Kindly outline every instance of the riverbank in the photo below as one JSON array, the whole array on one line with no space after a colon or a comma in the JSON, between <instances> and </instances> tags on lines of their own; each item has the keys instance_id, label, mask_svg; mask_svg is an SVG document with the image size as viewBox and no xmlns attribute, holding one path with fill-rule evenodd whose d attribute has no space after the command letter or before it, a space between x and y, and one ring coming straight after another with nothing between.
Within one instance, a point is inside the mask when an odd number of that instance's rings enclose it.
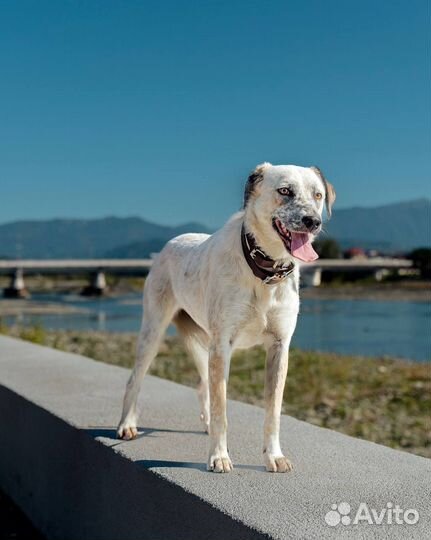
<instances>
[{"instance_id":1,"label":"riverbank","mask_svg":"<svg viewBox=\"0 0 431 540\"><path fill-rule=\"evenodd\" d=\"M283 412L302 420L354 436L431 458L431 429L429 418L431 407L431 390L430 367L426 365L382 358L367 358L292 350L290 357L290 364L283 405ZM86 332L68 331L49 331L36 327L31 328L1 327L1 332L55 348L80 354L102 361L130 368L133 364L136 335L129 333ZM255 348L248 351L236 353L232 361L228 391L230 398L262 406L265 357L262 348ZM168 338L164 343L157 359L150 370L152 374L187 385L196 386L198 379L196 369L177 338Z\"/></svg>"},{"instance_id":2,"label":"riverbank","mask_svg":"<svg viewBox=\"0 0 431 540\"><path fill-rule=\"evenodd\" d=\"M6 317L22 315L50 315L83 314L88 313L87 309L74 306L65 305L64 303L41 301L34 299L0 299L0 316Z\"/></svg>"}]
</instances>

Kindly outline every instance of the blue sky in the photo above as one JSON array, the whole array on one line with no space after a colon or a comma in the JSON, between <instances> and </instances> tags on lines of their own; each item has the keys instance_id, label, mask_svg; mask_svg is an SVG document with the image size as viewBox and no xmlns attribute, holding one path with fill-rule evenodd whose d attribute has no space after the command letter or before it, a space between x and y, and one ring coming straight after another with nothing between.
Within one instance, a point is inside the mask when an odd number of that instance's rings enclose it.
<instances>
[{"instance_id":1,"label":"blue sky","mask_svg":"<svg viewBox=\"0 0 431 540\"><path fill-rule=\"evenodd\" d=\"M240 206L243 184L251 167L262 161L320 166L337 188L339 208L354 205L369 206L430 195L430 142L429 72L425 50L429 47L429 12L426 1L254 1L42 1L13 0L0 3L0 222L22 219L58 217L142 216L157 222L171 224L194 220L216 227Z\"/></svg>"}]
</instances>

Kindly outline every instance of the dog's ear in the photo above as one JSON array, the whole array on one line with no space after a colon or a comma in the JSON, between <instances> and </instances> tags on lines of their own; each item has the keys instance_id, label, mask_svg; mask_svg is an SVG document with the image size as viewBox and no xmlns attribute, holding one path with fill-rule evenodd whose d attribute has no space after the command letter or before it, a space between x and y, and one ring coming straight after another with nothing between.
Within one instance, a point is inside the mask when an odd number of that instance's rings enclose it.
<instances>
[{"instance_id":1,"label":"dog's ear","mask_svg":"<svg viewBox=\"0 0 431 540\"><path fill-rule=\"evenodd\" d=\"M245 208L257 185L263 180L264 169L271 165L270 163L266 162L257 166L250 174L246 183L244 193L244 201L243 208Z\"/></svg>"},{"instance_id":2,"label":"dog's ear","mask_svg":"<svg viewBox=\"0 0 431 540\"><path fill-rule=\"evenodd\" d=\"M325 199L327 214L330 219L332 212L332 207L334 203L336 198L336 194L335 190L333 186L325 177L320 168L314 166L310 168L320 177L323 182L325 189Z\"/></svg>"}]
</instances>

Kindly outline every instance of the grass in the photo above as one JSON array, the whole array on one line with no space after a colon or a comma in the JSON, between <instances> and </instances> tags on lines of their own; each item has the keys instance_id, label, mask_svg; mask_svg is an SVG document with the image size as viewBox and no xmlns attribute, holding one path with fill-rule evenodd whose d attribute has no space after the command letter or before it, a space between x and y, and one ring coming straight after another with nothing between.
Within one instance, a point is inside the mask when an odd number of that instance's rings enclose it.
<instances>
[{"instance_id":1,"label":"grass","mask_svg":"<svg viewBox=\"0 0 431 540\"><path fill-rule=\"evenodd\" d=\"M290 356L289 372L284 397L283 412L299 419L394 448L405 450L426 457L431 457L431 426L430 422L431 400L430 365L380 358L368 358L292 350ZM84 355L97 360L130 368L134 361L136 335L99 332L51 331L38 327L25 328L0 326L0 332L59 349ZM260 347L243 352L237 352L232 359L228 391L229 397L261 406L263 402L265 355ZM187 385L195 386L198 381L197 371L177 338L169 338L163 343L158 357L151 367L152 374Z\"/></svg>"}]
</instances>

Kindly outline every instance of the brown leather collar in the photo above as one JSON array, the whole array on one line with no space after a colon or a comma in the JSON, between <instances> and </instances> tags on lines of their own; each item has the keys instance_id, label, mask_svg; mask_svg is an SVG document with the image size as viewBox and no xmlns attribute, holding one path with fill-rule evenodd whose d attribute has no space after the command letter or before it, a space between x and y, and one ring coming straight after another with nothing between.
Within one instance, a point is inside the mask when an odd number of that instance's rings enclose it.
<instances>
[{"instance_id":1,"label":"brown leather collar","mask_svg":"<svg viewBox=\"0 0 431 540\"><path fill-rule=\"evenodd\" d=\"M266 284L276 284L280 282L293 272L295 266L293 262L286 266L275 261L271 258L257 245L253 236L245 231L244 225L242 225L241 234L241 240L243 252L246 260L254 275L260 279Z\"/></svg>"}]
</instances>

